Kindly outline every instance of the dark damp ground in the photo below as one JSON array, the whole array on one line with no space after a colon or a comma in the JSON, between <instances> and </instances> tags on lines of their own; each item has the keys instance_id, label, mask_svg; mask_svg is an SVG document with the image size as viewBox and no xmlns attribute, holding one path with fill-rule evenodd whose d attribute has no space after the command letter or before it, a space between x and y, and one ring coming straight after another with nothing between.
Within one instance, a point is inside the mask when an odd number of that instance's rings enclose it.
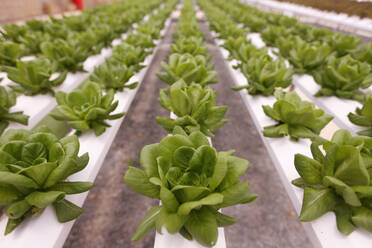
<instances>
[{"instance_id":1,"label":"dark damp ground","mask_svg":"<svg viewBox=\"0 0 372 248\"><path fill-rule=\"evenodd\" d=\"M167 134L155 121L155 116L166 116L170 113L157 104L158 90L167 86L156 77L155 73L161 70L160 62L165 60L170 51L171 35L174 29L175 21L173 21L135 98L126 116L97 177L95 181L95 186L90 192L84 206L84 214L78 218L63 248L153 248L155 231L153 231L140 241L133 243L130 238L149 207L159 202L135 193L123 183L123 177L129 164L139 166L138 161L141 148L145 145L160 141ZM201 28L205 32L218 76L219 84L211 86L218 91L217 104L229 106L226 118L230 120L226 125L217 131L212 143L217 150L224 150L235 149L237 155L248 159L251 164L247 172L242 179L251 182L251 191L258 194L259 198L253 204L236 206L225 209L224 213L237 218L238 222L234 225L225 229L227 248L269 248L273 247L284 248L305 248L312 247L297 216L266 149L263 144L239 93L230 89L234 84L231 76L218 49L214 44L206 24L201 21Z\"/></svg>"}]
</instances>

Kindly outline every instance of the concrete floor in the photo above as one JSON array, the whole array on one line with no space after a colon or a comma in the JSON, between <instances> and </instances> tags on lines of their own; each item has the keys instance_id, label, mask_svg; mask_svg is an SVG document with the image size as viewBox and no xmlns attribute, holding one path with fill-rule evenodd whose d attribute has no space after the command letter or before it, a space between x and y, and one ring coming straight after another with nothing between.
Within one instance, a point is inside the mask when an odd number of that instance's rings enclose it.
<instances>
[{"instance_id":1,"label":"concrete floor","mask_svg":"<svg viewBox=\"0 0 372 248\"><path fill-rule=\"evenodd\" d=\"M95 186L90 192L84 206L84 212L77 220L63 248L152 248L154 240L154 230L141 240L135 243L131 242L130 238L149 207L159 202L135 193L128 186L123 183L123 177L127 169L128 164L139 166L138 161L141 148L145 145L160 141L167 134L155 121L155 116L168 116L169 112L165 110L158 104L157 100L159 89L168 87L156 77L155 73L161 70L160 62L165 60L170 51L171 36L175 22L171 26L156 55L125 118L107 156L95 182ZM241 180L248 180L251 184L251 192L259 194L259 198L253 203L246 205L240 205L228 208L223 212L238 219L236 224L225 229L228 248L307 248L312 247L296 214L271 160L263 144L239 93L230 89L234 84L231 76L218 49L213 42L206 24L201 22L201 28L206 34L219 80L219 84L211 86L218 91L217 105L227 105L229 109L226 116L230 121L215 133L213 144L218 151L236 149L236 154L249 160L252 164Z\"/></svg>"}]
</instances>

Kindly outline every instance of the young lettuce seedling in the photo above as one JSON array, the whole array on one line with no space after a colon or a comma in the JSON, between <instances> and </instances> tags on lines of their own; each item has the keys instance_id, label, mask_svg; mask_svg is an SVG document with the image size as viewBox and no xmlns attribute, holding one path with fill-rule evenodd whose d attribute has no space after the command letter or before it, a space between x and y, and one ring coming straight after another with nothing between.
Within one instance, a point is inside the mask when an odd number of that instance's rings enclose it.
<instances>
[{"instance_id":1,"label":"young lettuce seedling","mask_svg":"<svg viewBox=\"0 0 372 248\"><path fill-rule=\"evenodd\" d=\"M18 61L15 67L3 66L4 70L8 73L7 75L10 80L18 84L19 85L10 85L10 87L17 92L22 93L26 95L30 95L45 94L50 93L54 95L53 87L58 86L63 83L66 77L67 72L63 72L55 79L51 80L52 74L56 72L56 67L54 63L48 59L44 58L39 58L29 61Z\"/></svg>"},{"instance_id":2,"label":"young lettuce seedling","mask_svg":"<svg viewBox=\"0 0 372 248\"><path fill-rule=\"evenodd\" d=\"M210 84L217 83L217 73L213 70L214 64L208 64L207 58L201 55L193 56L190 54L173 54L169 57L168 64L162 61L162 65L164 72L157 73L157 76L164 82L171 85L178 81L178 80L182 79L188 84L195 82L203 86Z\"/></svg>"},{"instance_id":3,"label":"young lettuce seedling","mask_svg":"<svg viewBox=\"0 0 372 248\"><path fill-rule=\"evenodd\" d=\"M159 94L159 103L166 109L174 113L179 118L175 119L167 117L157 117L156 120L167 132L171 133L176 126L182 127L187 133L191 133L192 131L199 130L205 134L205 135L213 137L213 132L223 126L228 121L224 117L227 110L227 106L216 106L216 93L214 90L207 86L203 88L201 85L193 83L188 86L183 80L179 80L170 87L166 89L162 89Z\"/></svg>"},{"instance_id":4,"label":"young lettuce seedling","mask_svg":"<svg viewBox=\"0 0 372 248\"><path fill-rule=\"evenodd\" d=\"M315 105L306 101L302 101L298 95L294 92L290 92L286 93L278 90L274 94L277 100L272 107L266 105L261 107L267 116L279 122L277 124L270 126L264 127L263 134L266 137L270 137L275 138L289 135L292 139L297 140L300 138L308 138L321 143L325 140L319 136L321 131L333 118L331 115L325 114L323 110L315 108Z\"/></svg>"},{"instance_id":5,"label":"young lettuce seedling","mask_svg":"<svg viewBox=\"0 0 372 248\"><path fill-rule=\"evenodd\" d=\"M122 117L126 113L121 113L110 115L110 113L114 111L118 105L118 101L113 102L115 93L112 89L107 91L105 95L103 96L101 87L96 83L88 82L83 85L83 87L75 90L70 93L58 92L56 94L57 105L57 113L50 114L57 120L66 120L68 125L73 129L77 130L77 134L92 129L97 137L98 136L105 132L107 127L112 127L105 121L110 120L114 120Z\"/></svg>"}]
</instances>

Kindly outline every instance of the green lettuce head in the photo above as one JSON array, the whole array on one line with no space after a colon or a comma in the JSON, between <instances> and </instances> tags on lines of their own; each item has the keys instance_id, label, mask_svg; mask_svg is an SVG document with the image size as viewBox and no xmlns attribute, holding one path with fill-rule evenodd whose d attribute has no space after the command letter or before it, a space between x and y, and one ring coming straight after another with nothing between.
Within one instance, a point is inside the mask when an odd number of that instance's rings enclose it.
<instances>
[{"instance_id":1,"label":"green lettuce head","mask_svg":"<svg viewBox=\"0 0 372 248\"><path fill-rule=\"evenodd\" d=\"M295 154L295 167L301 177L291 182L296 186L304 189L304 195L302 209L299 218L302 221L312 221L331 211L335 212L338 230L345 235L351 234L358 226L372 233L372 187L371 183L372 169L371 151L372 145L372 138L360 136L353 136L346 130L338 130L333 136L331 141L325 143L323 146L324 154L319 148L317 144L312 143L311 148L313 159L300 154Z\"/></svg>"},{"instance_id":2,"label":"green lettuce head","mask_svg":"<svg viewBox=\"0 0 372 248\"><path fill-rule=\"evenodd\" d=\"M302 101L300 97L294 92L290 92L286 93L282 91L276 90L275 95L277 100L272 107L266 105L262 106L264 111L267 116L277 121L277 124L270 126L264 127L263 134L266 137L281 137L289 135L292 139L297 140L300 138L309 138L315 141L323 142L323 139L319 135L321 131L333 118L331 115L325 114L323 110L319 109L316 109L314 104L307 101Z\"/></svg>"},{"instance_id":3,"label":"green lettuce head","mask_svg":"<svg viewBox=\"0 0 372 248\"><path fill-rule=\"evenodd\" d=\"M322 88L317 92L316 96L330 96L334 95L338 97L351 99L363 101L364 98L362 94L357 91L361 88L364 89L369 87L372 83L372 67L367 63L353 59L349 54L345 56L337 59L335 56L330 56L325 64L318 70L314 72L314 79Z\"/></svg>"},{"instance_id":4,"label":"green lettuce head","mask_svg":"<svg viewBox=\"0 0 372 248\"><path fill-rule=\"evenodd\" d=\"M172 54L168 60L168 64L162 61L162 66L165 71L157 73L157 76L164 82L171 85L180 79L183 79L187 84L191 84L193 82L197 83L203 86L210 84L217 83L217 73L213 69L213 64L208 64L208 60L207 57L200 55L194 56L190 54Z\"/></svg>"},{"instance_id":5,"label":"green lettuce head","mask_svg":"<svg viewBox=\"0 0 372 248\"><path fill-rule=\"evenodd\" d=\"M239 178L243 175L248 167L248 161L234 156L234 151L222 152L217 152L209 143L208 139L200 132L194 132L188 135L180 128L175 127L174 135L165 137L160 143L145 146L141 152L140 161L142 169L130 166L123 180L135 191L143 195L161 200L161 206L153 206L148 212L132 238L133 242L139 240L155 226L160 234L164 226L169 233L179 233L189 240L194 239L201 244L209 247L215 245L218 235L218 227L228 226L236 222L236 220L219 212L221 208L239 204L251 203L257 196L249 193L249 182L239 182Z\"/></svg>"},{"instance_id":6,"label":"green lettuce head","mask_svg":"<svg viewBox=\"0 0 372 248\"><path fill-rule=\"evenodd\" d=\"M159 103L166 109L174 113L178 118L174 119L170 118L157 117L156 120L161 125L170 133L171 133L176 126L180 126L188 133L197 130L199 130L208 136L214 136L212 133L224 125L228 121L224 117L227 110L227 106L216 106L216 92L211 88L207 86L203 88L201 85L193 83L189 86L182 80L180 80L168 88L161 90L159 96Z\"/></svg>"},{"instance_id":7,"label":"green lettuce head","mask_svg":"<svg viewBox=\"0 0 372 248\"><path fill-rule=\"evenodd\" d=\"M275 91L276 88L287 88L291 84L292 80L293 71L291 68L287 68L285 64L284 59L280 58L273 60L269 55L265 54L257 57L252 57L247 61L243 62L241 66L241 70L245 77L247 78L248 84L243 86L233 87L233 90L240 90L247 89L249 94L254 95L266 95L264 96L272 95Z\"/></svg>"},{"instance_id":8,"label":"green lettuce head","mask_svg":"<svg viewBox=\"0 0 372 248\"><path fill-rule=\"evenodd\" d=\"M358 132L359 135L363 135L367 136L372 137L372 97L368 96L366 99L364 104L362 108L358 108L356 109L356 113L349 113L348 116L349 120L356 125L366 127L368 127L368 129L361 131Z\"/></svg>"},{"instance_id":9,"label":"green lettuce head","mask_svg":"<svg viewBox=\"0 0 372 248\"><path fill-rule=\"evenodd\" d=\"M70 221L78 217L84 211L79 207L64 198L69 194L78 194L89 190L94 184L87 182L71 182L65 180L71 175L80 171L86 167L89 157L87 153L78 157L79 147L79 139L74 135L59 139L45 127L42 127L37 130L32 131L26 130L18 130L12 129L7 131L0 139L0 206L5 207L4 212L9 217L5 234L12 232L20 223L29 217L41 214L44 209L51 205L54 207L58 220L61 223Z\"/></svg>"},{"instance_id":10,"label":"green lettuce head","mask_svg":"<svg viewBox=\"0 0 372 248\"><path fill-rule=\"evenodd\" d=\"M56 99L58 104L57 108L57 112L52 114L52 117L58 120L66 120L68 125L77 131L78 135L79 133L93 129L94 133L98 136L105 132L106 128L111 126L105 121L110 120L114 120L122 117L125 113L111 114L117 107L119 102L117 101L113 102L115 94L113 89L107 91L103 96L102 89L98 84L91 82L86 82L83 87L77 89L70 93L58 92L56 94Z\"/></svg>"}]
</instances>

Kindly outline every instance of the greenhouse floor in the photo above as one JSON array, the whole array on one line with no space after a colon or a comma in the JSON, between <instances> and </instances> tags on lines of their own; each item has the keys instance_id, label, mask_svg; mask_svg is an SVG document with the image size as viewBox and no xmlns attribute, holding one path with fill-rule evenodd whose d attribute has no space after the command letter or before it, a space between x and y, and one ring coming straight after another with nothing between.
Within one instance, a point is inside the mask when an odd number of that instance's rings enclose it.
<instances>
[{"instance_id":1,"label":"greenhouse floor","mask_svg":"<svg viewBox=\"0 0 372 248\"><path fill-rule=\"evenodd\" d=\"M116 137L95 182L95 186L90 192L84 206L84 213L76 222L63 248L94 248L98 247L145 248L153 247L155 231L153 231L140 241L133 243L130 239L147 210L152 205L158 204L158 200L152 200L136 193L123 183L123 177L129 163L139 167L138 158L142 146L157 142L167 134L155 120L155 116L167 116L168 112L160 106L157 100L159 89L166 87L154 74L162 69L160 65L170 51L171 36L176 21L173 21L155 57ZM251 192L256 193L260 196L253 204L230 207L224 212L238 219L238 223L231 227L225 228L227 247L231 248L292 247L312 247L302 225L298 220L289 198L281 182L278 174L262 142L250 116L238 92L232 91L233 82L222 56L213 41L205 23L200 24L206 35L220 83L212 86L218 91L217 104L229 106L226 118L230 120L224 127L216 132L213 141L214 147L218 150L236 149L237 155L248 159L251 165L243 179L252 183Z\"/></svg>"}]
</instances>

